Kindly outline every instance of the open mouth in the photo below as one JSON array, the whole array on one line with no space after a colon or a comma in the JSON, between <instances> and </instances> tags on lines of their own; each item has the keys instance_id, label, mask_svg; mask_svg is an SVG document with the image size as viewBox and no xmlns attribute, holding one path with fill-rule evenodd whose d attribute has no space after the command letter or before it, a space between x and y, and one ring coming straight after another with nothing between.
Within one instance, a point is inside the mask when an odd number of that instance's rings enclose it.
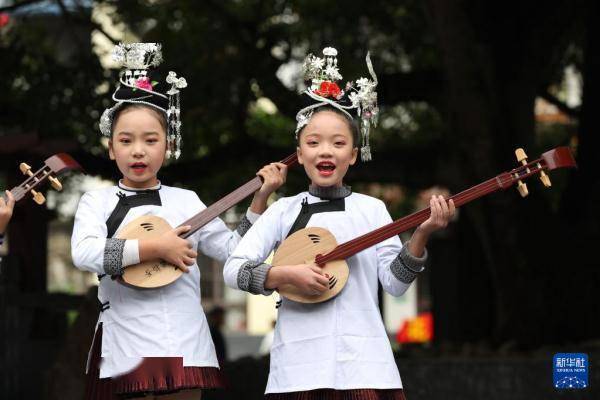
<instances>
[{"instance_id":1,"label":"open mouth","mask_svg":"<svg viewBox=\"0 0 600 400\"><path fill-rule=\"evenodd\" d=\"M145 163L137 162L136 163L130 164L130 168L133 169L134 172L139 173L143 172L147 167L147 166Z\"/></svg>"},{"instance_id":2,"label":"open mouth","mask_svg":"<svg viewBox=\"0 0 600 400\"><path fill-rule=\"evenodd\" d=\"M335 166L332 162L325 161L323 162L319 162L317 165L317 171L318 169L320 175L324 176L328 176L332 175L336 167Z\"/></svg>"}]
</instances>

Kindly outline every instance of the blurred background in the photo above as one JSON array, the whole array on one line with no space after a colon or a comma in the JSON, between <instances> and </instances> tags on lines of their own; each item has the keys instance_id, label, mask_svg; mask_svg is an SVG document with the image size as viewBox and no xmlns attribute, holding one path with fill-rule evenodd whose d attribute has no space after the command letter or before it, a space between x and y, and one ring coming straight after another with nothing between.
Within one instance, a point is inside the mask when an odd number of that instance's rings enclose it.
<instances>
[{"instance_id":1,"label":"blurred background","mask_svg":"<svg viewBox=\"0 0 600 400\"><path fill-rule=\"evenodd\" d=\"M402 298L380 295L382 313L409 399L497 399L600 398L600 310L598 245L600 241L600 168L592 166L600 145L599 124L593 104L600 104L599 5L594 1L502 1L447 0L297 1L269 0L175 1L0 0L0 189L12 188L24 180L18 164L25 161L36 170L55 152L68 152L85 168L87 175L75 173L63 178L64 192L47 191L43 207L28 199L17 204L4 246L0 248L0 397L4 399L82 399L84 367L97 316L96 276L76 270L70 258L70 239L77 202L84 191L112 184L120 177L97 128L99 116L108 104L119 72L109 55L115 43L141 41L163 43L163 72L174 70L190 84L182 96L184 156L161 169L161 182L194 190L209 205L253 177L259 167L295 152L293 133L303 85L300 68L305 55L328 46L336 47L344 81L367 75L364 58L369 50L379 79L380 125L373 136L374 161L354 166L346 178L354 190L383 199L394 219L425 207L432 193L451 195L516 166L515 148L524 147L531 160L555 146L570 146L580 168L551 173L552 187L546 190L536 177L528 181L530 195L523 199L513 187L463 207L449 228L431 239L429 267ZM221 265L200 255L202 303L216 330L221 332L229 391L206 394L206 398L261 399L268 371L268 348L276 313L276 298L252 296L224 287ZM577 391L558 391L552 383L552 355L561 352L586 352L590 358L590 388ZM302 168L295 167L277 196L287 196L306 189L308 183ZM234 228L247 206L245 201L221 217Z\"/></svg>"}]
</instances>

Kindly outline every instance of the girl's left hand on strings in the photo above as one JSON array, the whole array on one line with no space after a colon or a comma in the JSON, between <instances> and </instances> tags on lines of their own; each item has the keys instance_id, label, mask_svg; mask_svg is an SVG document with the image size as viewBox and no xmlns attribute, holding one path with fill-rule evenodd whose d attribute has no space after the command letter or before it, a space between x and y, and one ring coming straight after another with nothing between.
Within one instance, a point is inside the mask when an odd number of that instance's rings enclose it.
<instances>
[{"instance_id":1,"label":"girl's left hand on strings","mask_svg":"<svg viewBox=\"0 0 600 400\"><path fill-rule=\"evenodd\" d=\"M7 200L0 196L0 234L4 233L9 222L12 216L13 210L15 203L15 199L10 191L6 190L6 194Z\"/></svg>"},{"instance_id":2,"label":"girl's left hand on strings","mask_svg":"<svg viewBox=\"0 0 600 400\"><path fill-rule=\"evenodd\" d=\"M266 198L285 183L287 174L287 165L279 162L274 162L276 163L271 163L265 166L258 171L257 174L259 176L263 179L263 183L260 189L256 193L256 195L262 197Z\"/></svg>"},{"instance_id":3,"label":"girl's left hand on strings","mask_svg":"<svg viewBox=\"0 0 600 400\"><path fill-rule=\"evenodd\" d=\"M418 230L427 235L446 227L455 214L455 206L453 200L446 201L442 195L433 195L430 200L431 216L418 227Z\"/></svg>"}]
</instances>

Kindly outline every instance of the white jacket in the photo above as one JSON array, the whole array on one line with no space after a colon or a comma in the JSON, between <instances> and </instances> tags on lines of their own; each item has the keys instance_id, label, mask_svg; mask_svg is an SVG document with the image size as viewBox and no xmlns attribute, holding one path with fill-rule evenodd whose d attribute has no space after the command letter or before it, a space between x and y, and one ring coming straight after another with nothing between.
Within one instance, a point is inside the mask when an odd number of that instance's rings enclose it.
<instances>
[{"instance_id":1,"label":"white jacket","mask_svg":"<svg viewBox=\"0 0 600 400\"><path fill-rule=\"evenodd\" d=\"M347 259L350 272L348 282L339 295L329 301L317 304L304 304L284 299L279 310L274 339L271 351L270 372L265 393L304 391L321 388L331 388L340 390L366 388L390 389L403 387L378 306L378 281L382 284L384 290L395 296L401 296L411 284L398 279L389 267L399 255L402 246L399 238L394 236ZM224 268L225 283L232 288L238 288L238 275L245 262L262 263L274 248L283 241L300 212L303 200L311 204L321 200L305 191L295 196L281 199L272 205L250 229L228 259ZM333 233L339 245L391 222L391 218L382 201L365 195L353 193L345 198L345 210L312 214L307 226L323 227Z\"/></svg>"},{"instance_id":2,"label":"white jacket","mask_svg":"<svg viewBox=\"0 0 600 400\"><path fill-rule=\"evenodd\" d=\"M100 314L99 322L103 322L101 378L119 375L134 367L141 361L141 357L183 357L183 366L202 366L219 367L205 316L200 301L200 271L196 262L190 268L190 272L166 287L155 289L136 289L125 286L107 276L100 279L98 297L102 305L109 301L109 307ZM87 192L81 198L76 215L71 244L73 262L77 268L102 275L106 273L104 255L111 242L107 237L106 221L119 201L118 192L130 197L137 193L117 186ZM142 205L129 209L119 228L141 215L156 215L166 220L172 227L176 227L206 207L194 192L173 187L163 186L158 189L162 205ZM237 232L229 230L221 219L215 219L188 238L198 251L223 263L242 237ZM139 262L138 240L126 240L121 262L125 266ZM256 218L256 214L248 213L247 217L252 220Z\"/></svg>"}]
</instances>

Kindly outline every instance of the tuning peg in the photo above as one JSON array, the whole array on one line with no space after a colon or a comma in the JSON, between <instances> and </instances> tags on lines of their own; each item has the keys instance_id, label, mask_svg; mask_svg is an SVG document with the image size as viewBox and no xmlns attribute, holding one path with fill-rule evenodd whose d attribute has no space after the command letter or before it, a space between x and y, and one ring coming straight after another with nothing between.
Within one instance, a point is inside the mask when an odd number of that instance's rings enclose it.
<instances>
[{"instance_id":1,"label":"tuning peg","mask_svg":"<svg viewBox=\"0 0 600 400\"><path fill-rule=\"evenodd\" d=\"M521 162L522 165L527 165L527 156L525 152L522 148L518 148L515 150L515 154L518 161ZM529 173L531 169L527 168L526 168L526 172Z\"/></svg>"},{"instance_id":2,"label":"tuning peg","mask_svg":"<svg viewBox=\"0 0 600 400\"><path fill-rule=\"evenodd\" d=\"M547 187L551 187L551 183L550 179L547 174L543 171L541 171L540 174L540 179L544 186Z\"/></svg>"},{"instance_id":3,"label":"tuning peg","mask_svg":"<svg viewBox=\"0 0 600 400\"><path fill-rule=\"evenodd\" d=\"M62 185L60 181L57 178L50 175L48 177L49 182L50 180L51 185L55 190L60 191L62 190Z\"/></svg>"},{"instance_id":4,"label":"tuning peg","mask_svg":"<svg viewBox=\"0 0 600 400\"><path fill-rule=\"evenodd\" d=\"M528 190L527 185L520 180L519 179L517 186L517 188L519 192L522 197L526 197L529 193Z\"/></svg>"},{"instance_id":5,"label":"tuning peg","mask_svg":"<svg viewBox=\"0 0 600 400\"><path fill-rule=\"evenodd\" d=\"M547 187L551 187L551 182L549 176L544 172L540 163L537 163L536 166L539 169L540 173L540 179L544 186Z\"/></svg>"},{"instance_id":6,"label":"tuning peg","mask_svg":"<svg viewBox=\"0 0 600 400\"><path fill-rule=\"evenodd\" d=\"M522 163L522 165L527 165L527 156L523 148L517 148L515 151L515 155L518 161ZM528 192L527 185L520 180L518 180L517 188L519 192L522 197L526 197L529 193ZM526 167L526 172L529 173L531 169L527 168Z\"/></svg>"},{"instance_id":7,"label":"tuning peg","mask_svg":"<svg viewBox=\"0 0 600 400\"><path fill-rule=\"evenodd\" d=\"M20 164L20 171L25 175L32 176L33 174L31 171L31 167L27 164L23 162L23 163Z\"/></svg>"},{"instance_id":8,"label":"tuning peg","mask_svg":"<svg viewBox=\"0 0 600 400\"><path fill-rule=\"evenodd\" d=\"M39 205L40 205L44 204L45 200L45 198L43 194L32 189L31 191L30 191L33 196L33 200Z\"/></svg>"},{"instance_id":9,"label":"tuning peg","mask_svg":"<svg viewBox=\"0 0 600 400\"><path fill-rule=\"evenodd\" d=\"M515 150L515 154L518 161L521 162L524 166L527 162L527 156L523 148L518 148Z\"/></svg>"}]
</instances>

